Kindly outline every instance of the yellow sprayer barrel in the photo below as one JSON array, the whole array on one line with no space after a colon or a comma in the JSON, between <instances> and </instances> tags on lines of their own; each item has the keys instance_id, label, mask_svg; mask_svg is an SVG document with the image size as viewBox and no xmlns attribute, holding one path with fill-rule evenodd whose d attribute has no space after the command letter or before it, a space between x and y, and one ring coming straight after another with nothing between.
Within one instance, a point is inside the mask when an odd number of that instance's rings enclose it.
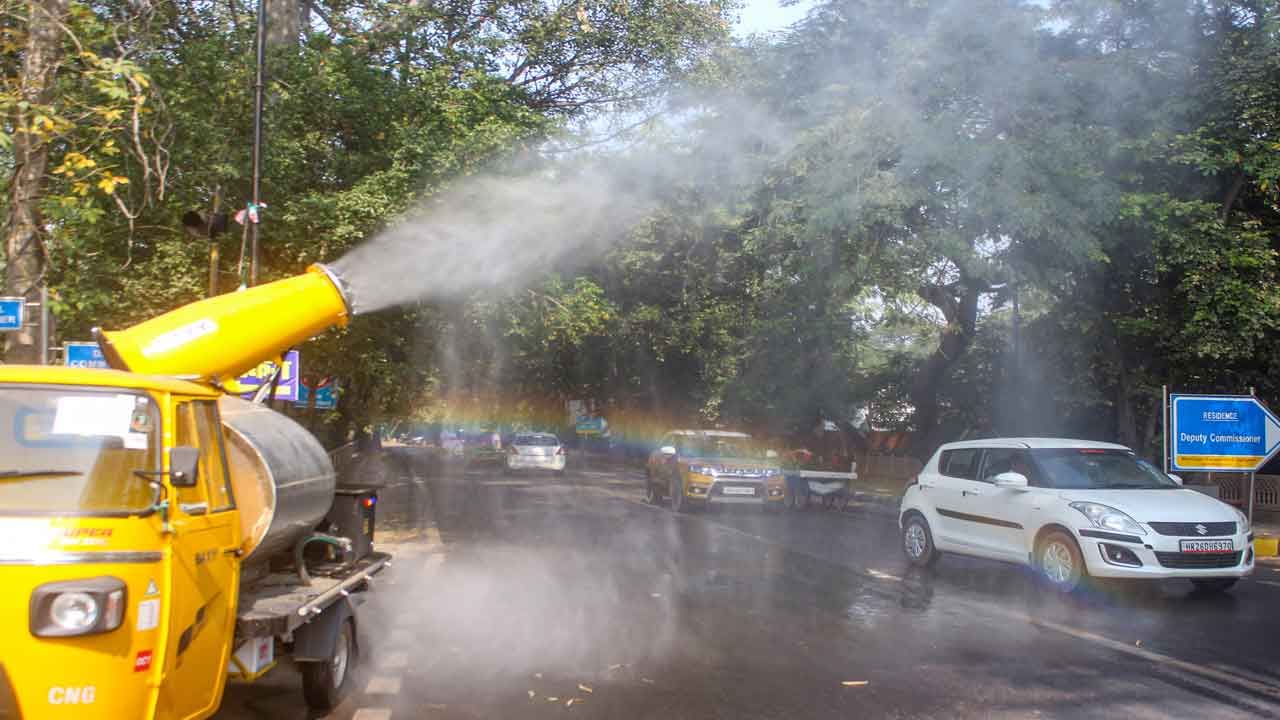
<instances>
[{"instance_id":1,"label":"yellow sprayer barrel","mask_svg":"<svg viewBox=\"0 0 1280 720\"><path fill-rule=\"evenodd\" d=\"M337 278L323 265L313 265L302 275L195 302L122 331L94 331L102 350L111 367L136 373L175 376L199 381L233 379L333 326L346 326L350 308Z\"/></svg>"}]
</instances>

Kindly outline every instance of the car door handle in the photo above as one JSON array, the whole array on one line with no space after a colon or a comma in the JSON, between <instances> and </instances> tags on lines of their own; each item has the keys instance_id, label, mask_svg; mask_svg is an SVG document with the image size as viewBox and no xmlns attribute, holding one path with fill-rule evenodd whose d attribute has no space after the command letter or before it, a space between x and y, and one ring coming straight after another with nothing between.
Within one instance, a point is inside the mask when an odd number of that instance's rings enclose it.
<instances>
[{"instance_id":1,"label":"car door handle","mask_svg":"<svg viewBox=\"0 0 1280 720\"><path fill-rule=\"evenodd\" d=\"M962 496L980 496L983 494L981 491L969 490L962 490Z\"/></svg>"}]
</instances>

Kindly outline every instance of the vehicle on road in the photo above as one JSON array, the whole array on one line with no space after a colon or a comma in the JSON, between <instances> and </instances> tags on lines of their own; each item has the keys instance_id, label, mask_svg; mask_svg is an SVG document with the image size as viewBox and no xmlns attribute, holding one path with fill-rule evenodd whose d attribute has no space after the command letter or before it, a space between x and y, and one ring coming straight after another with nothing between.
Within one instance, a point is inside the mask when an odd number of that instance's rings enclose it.
<instances>
[{"instance_id":1,"label":"vehicle on road","mask_svg":"<svg viewBox=\"0 0 1280 720\"><path fill-rule=\"evenodd\" d=\"M1068 593L1088 578L1189 579L1200 591L1221 592L1254 570L1254 556L1249 521L1241 511L1207 495L1183 487L1179 478L1165 473L1123 445L1063 439L1026 438L981 440L945 444L936 452L904 494L899 513L902 546L910 562L926 567L948 552L1033 566L1050 586Z\"/></svg>"},{"instance_id":2,"label":"vehicle on road","mask_svg":"<svg viewBox=\"0 0 1280 720\"><path fill-rule=\"evenodd\" d=\"M218 378L233 378L332 325L344 324L350 309L337 281L319 266L305 275L194 303L126 330L100 334L99 346L114 369L0 364L0 564L0 638L0 718L199 719L216 713L229 677L255 681L287 653L302 673L304 700L316 710L331 710L350 686L357 659L370 651L357 643L358 607L390 557L372 550L375 492L337 489L334 467L323 446L300 425L263 404L223 394Z\"/></svg>"},{"instance_id":3,"label":"vehicle on road","mask_svg":"<svg viewBox=\"0 0 1280 720\"><path fill-rule=\"evenodd\" d=\"M495 429L487 428L477 430L465 431L460 432L465 455L465 460L468 465L500 466L505 462L505 454L501 434Z\"/></svg>"},{"instance_id":4,"label":"vehicle on road","mask_svg":"<svg viewBox=\"0 0 1280 720\"><path fill-rule=\"evenodd\" d=\"M856 461L845 462L843 457L826 458L817 455L804 448L786 452L783 464L783 472L786 482L784 503L790 509L806 509L813 498L824 507L845 510L852 495L852 483L858 478Z\"/></svg>"},{"instance_id":5,"label":"vehicle on road","mask_svg":"<svg viewBox=\"0 0 1280 720\"><path fill-rule=\"evenodd\" d=\"M507 473L535 470L550 471L562 476L565 474L567 457L565 449L556 435L545 433L517 433L508 446L505 461L505 469Z\"/></svg>"},{"instance_id":6,"label":"vehicle on road","mask_svg":"<svg viewBox=\"0 0 1280 720\"><path fill-rule=\"evenodd\" d=\"M770 509L781 509L784 497L784 481L776 454L762 449L745 433L714 430L676 430L666 434L648 460L646 468L646 500L652 504L659 504L664 496L670 498L672 509L677 512L687 512L703 508L710 504L754 504Z\"/></svg>"}]
</instances>

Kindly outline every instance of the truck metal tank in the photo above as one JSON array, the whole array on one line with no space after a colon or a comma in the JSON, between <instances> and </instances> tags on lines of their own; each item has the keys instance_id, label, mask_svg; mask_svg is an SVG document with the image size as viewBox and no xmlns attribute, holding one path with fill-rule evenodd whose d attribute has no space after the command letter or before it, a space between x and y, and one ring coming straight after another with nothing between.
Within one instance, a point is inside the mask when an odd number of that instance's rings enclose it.
<instances>
[{"instance_id":1,"label":"truck metal tank","mask_svg":"<svg viewBox=\"0 0 1280 720\"><path fill-rule=\"evenodd\" d=\"M335 473L329 457L318 441L300 425L291 419L264 406L226 395L218 401L227 444L226 451L235 499L241 515L244 563L264 562L277 553L290 551L301 537L314 530L331 508L335 491Z\"/></svg>"}]
</instances>

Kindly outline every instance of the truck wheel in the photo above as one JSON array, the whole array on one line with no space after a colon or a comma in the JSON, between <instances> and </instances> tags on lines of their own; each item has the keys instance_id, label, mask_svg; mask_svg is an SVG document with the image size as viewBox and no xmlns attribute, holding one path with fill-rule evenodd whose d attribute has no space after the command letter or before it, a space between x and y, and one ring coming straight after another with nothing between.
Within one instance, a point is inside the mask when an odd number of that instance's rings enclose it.
<instances>
[{"instance_id":1,"label":"truck wheel","mask_svg":"<svg viewBox=\"0 0 1280 720\"><path fill-rule=\"evenodd\" d=\"M310 662L301 664L304 698L310 708L321 711L330 711L340 703L350 683L350 678L356 662L356 649L353 622L348 618L340 626L332 656L325 662Z\"/></svg>"}]
</instances>

